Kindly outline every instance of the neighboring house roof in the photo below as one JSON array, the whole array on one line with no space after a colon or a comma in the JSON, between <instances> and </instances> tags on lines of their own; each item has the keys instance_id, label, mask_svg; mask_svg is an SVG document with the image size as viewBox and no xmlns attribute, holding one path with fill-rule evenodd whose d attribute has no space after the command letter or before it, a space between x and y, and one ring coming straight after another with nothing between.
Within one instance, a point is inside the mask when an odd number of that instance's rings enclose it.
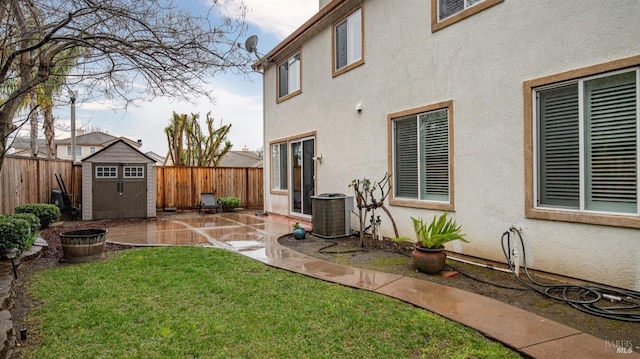
<instances>
[{"instance_id":1,"label":"neighboring house roof","mask_svg":"<svg viewBox=\"0 0 640 359\"><path fill-rule=\"evenodd\" d=\"M261 156L255 152L247 150L243 150L241 151L230 151L221 159L219 165L216 167L224 167L229 168L233 167L238 168L262 168L263 164L263 161ZM167 157L164 163L165 166L173 166L173 162L170 157Z\"/></svg>"},{"instance_id":2,"label":"neighboring house roof","mask_svg":"<svg viewBox=\"0 0 640 359\"><path fill-rule=\"evenodd\" d=\"M138 148L143 145L139 142L128 139L124 137L117 137L101 132L98 131L76 136L76 146L107 146L113 142L119 140L123 140L133 147ZM57 145L71 145L71 138L66 138L64 139L56 140L55 143Z\"/></svg>"},{"instance_id":3,"label":"neighboring house roof","mask_svg":"<svg viewBox=\"0 0 640 359\"><path fill-rule=\"evenodd\" d=\"M31 157L31 142L30 138L22 137L16 137L11 147L14 151L12 155L24 157ZM46 143L45 139L37 139L38 153L38 157L47 158Z\"/></svg>"},{"instance_id":4,"label":"neighboring house roof","mask_svg":"<svg viewBox=\"0 0 640 359\"><path fill-rule=\"evenodd\" d=\"M242 151L229 151L220 161L218 167L239 167L243 168L262 167L263 164L262 157L252 151L248 151L244 150Z\"/></svg>"},{"instance_id":5,"label":"neighboring house roof","mask_svg":"<svg viewBox=\"0 0 640 359\"><path fill-rule=\"evenodd\" d=\"M152 151L149 151L145 153L145 155L155 160L157 164L161 166L165 163L166 159L165 157L159 155Z\"/></svg>"}]
</instances>

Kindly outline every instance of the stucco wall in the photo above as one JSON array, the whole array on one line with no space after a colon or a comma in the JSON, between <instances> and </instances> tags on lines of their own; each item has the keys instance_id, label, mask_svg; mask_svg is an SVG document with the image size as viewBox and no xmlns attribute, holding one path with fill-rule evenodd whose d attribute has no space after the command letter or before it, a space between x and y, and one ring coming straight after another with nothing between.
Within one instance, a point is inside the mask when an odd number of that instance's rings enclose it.
<instances>
[{"instance_id":1,"label":"stucco wall","mask_svg":"<svg viewBox=\"0 0 640 359\"><path fill-rule=\"evenodd\" d=\"M529 267L640 291L640 230L614 227L529 219L525 218L523 81L633 56L640 55L640 6L634 1L620 1L615 7L598 0L536 1L506 1L434 33L430 29L430 1L403 0L401 4L390 1L364 1L364 65L334 78L331 71L331 24L317 29L302 47L302 93L279 104L275 102L276 66L269 66L265 73L265 152L269 154L271 141L316 131L316 147L323 160L316 166L316 193L334 192L351 193L348 184L355 178L380 179L388 170L389 149L387 114L451 100L453 104L455 216L468 235L470 244L455 243L448 248L462 253L499 261L503 260L499 236L512 225L522 228ZM441 212L403 207L389 206L402 235L413 237L410 216L430 217ZM267 154L265 165L265 210L288 215L288 197L269 192L270 159ZM381 212L384 236L394 236L390 223ZM356 103L362 103L362 112L355 111ZM358 224L353 216L353 229Z\"/></svg>"}]
</instances>

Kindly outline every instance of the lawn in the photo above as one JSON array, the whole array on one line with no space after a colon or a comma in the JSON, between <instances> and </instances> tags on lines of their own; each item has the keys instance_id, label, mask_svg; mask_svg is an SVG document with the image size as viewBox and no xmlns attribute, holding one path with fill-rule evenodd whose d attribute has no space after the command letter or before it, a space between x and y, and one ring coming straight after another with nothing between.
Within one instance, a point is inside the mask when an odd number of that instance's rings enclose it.
<instances>
[{"instance_id":1,"label":"lawn","mask_svg":"<svg viewBox=\"0 0 640 359\"><path fill-rule=\"evenodd\" d=\"M362 290L353 289L272 268L232 252L218 249L195 247L164 247L138 249L109 253L109 259L94 263L66 266L37 273L31 282L29 293L41 304L28 318L31 344L20 351L21 358L414 358L498 358L519 357L516 353L484 337L473 330L397 300Z\"/></svg>"}]
</instances>

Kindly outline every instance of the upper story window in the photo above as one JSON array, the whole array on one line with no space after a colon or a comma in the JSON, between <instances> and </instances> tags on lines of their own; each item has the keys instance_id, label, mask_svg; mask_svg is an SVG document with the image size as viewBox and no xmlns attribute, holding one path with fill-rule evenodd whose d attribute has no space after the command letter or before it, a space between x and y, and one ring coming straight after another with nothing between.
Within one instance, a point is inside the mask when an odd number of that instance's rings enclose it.
<instances>
[{"instance_id":1,"label":"upper story window","mask_svg":"<svg viewBox=\"0 0 640 359\"><path fill-rule=\"evenodd\" d=\"M477 13L488 8L504 1L505 0L432 0L432 14L431 18L432 22L432 32L434 32Z\"/></svg>"},{"instance_id":2,"label":"upper story window","mask_svg":"<svg viewBox=\"0 0 640 359\"><path fill-rule=\"evenodd\" d=\"M452 141L451 120L451 112L452 102L451 101L396 114L390 115L392 135L392 170L394 181L394 191L391 204L396 205L447 210L453 209L452 190L452 170L451 145Z\"/></svg>"},{"instance_id":3,"label":"upper story window","mask_svg":"<svg viewBox=\"0 0 640 359\"><path fill-rule=\"evenodd\" d=\"M288 183L287 168L287 144L286 142L271 144L271 190L285 190L288 188L287 183Z\"/></svg>"},{"instance_id":4,"label":"upper story window","mask_svg":"<svg viewBox=\"0 0 640 359\"><path fill-rule=\"evenodd\" d=\"M363 54L363 32L362 9L358 8L347 16L336 23L333 27L333 76L336 76L364 63Z\"/></svg>"},{"instance_id":5,"label":"upper story window","mask_svg":"<svg viewBox=\"0 0 640 359\"><path fill-rule=\"evenodd\" d=\"M638 112L640 71L640 56L571 71L525 82L525 94L530 97L525 99L525 146L526 211L527 217L544 219L640 228L640 194L638 190L639 167L639 148L640 116Z\"/></svg>"},{"instance_id":6,"label":"upper story window","mask_svg":"<svg viewBox=\"0 0 640 359\"><path fill-rule=\"evenodd\" d=\"M461 12L485 0L438 0L438 16L439 20L445 19L453 15Z\"/></svg>"},{"instance_id":7,"label":"upper story window","mask_svg":"<svg viewBox=\"0 0 640 359\"><path fill-rule=\"evenodd\" d=\"M76 157L81 157L82 155L82 147L80 146L76 146L75 151L76 149ZM72 157L71 148L71 146L67 146L67 155L68 157Z\"/></svg>"},{"instance_id":8,"label":"upper story window","mask_svg":"<svg viewBox=\"0 0 640 359\"><path fill-rule=\"evenodd\" d=\"M278 66L278 101L282 101L301 92L301 56L299 52L289 58Z\"/></svg>"},{"instance_id":9,"label":"upper story window","mask_svg":"<svg viewBox=\"0 0 640 359\"><path fill-rule=\"evenodd\" d=\"M96 148L95 146L91 146L90 149L90 154L94 154L96 152Z\"/></svg>"}]
</instances>

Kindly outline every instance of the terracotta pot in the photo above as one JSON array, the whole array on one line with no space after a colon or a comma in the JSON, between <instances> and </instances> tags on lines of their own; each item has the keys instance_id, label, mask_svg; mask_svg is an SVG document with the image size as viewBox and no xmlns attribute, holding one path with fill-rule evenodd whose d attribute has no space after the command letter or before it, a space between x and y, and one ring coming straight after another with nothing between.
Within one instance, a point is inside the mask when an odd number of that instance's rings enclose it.
<instances>
[{"instance_id":1,"label":"terracotta pot","mask_svg":"<svg viewBox=\"0 0 640 359\"><path fill-rule=\"evenodd\" d=\"M444 252L444 248L431 249L414 246L412 253L412 263L414 268L423 273L429 274L433 274L441 272L444 269L446 260L446 253Z\"/></svg>"}]
</instances>

